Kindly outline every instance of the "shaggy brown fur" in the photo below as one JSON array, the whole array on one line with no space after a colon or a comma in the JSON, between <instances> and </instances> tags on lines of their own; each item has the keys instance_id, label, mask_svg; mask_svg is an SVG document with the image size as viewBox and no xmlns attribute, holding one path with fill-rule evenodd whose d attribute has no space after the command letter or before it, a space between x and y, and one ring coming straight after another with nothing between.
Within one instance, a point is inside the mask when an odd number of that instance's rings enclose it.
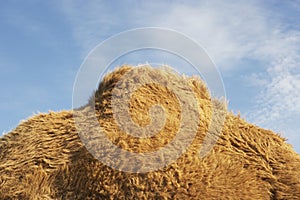
<instances>
[{"instance_id":1,"label":"shaggy brown fur","mask_svg":"<svg viewBox=\"0 0 300 200\"><path fill-rule=\"evenodd\" d=\"M209 154L204 158L199 158L199 149L208 130L211 116L212 101L204 85L200 79L194 77L187 80L196 93L199 107L202 113L197 134L187 151L177 160L165 168L153 172L143 173L130 173L118 171L106 166L94 158L83 145L76 130L72 111L53 112L37 115L23 122L15 129L0 139L0 199L300 199L300 157L285 140L273 132L257 127L230 113L226 113L226 121L221 135L217 143ZM169 91L158 85L149 85L137 91L130 100L132 120L142 126L148 124L150 119L147 111L150 106L157 102L167 107L169 114L164 128L157 136L140 140L122 133L114 122L110 105L112 89L125 72L130 71L131 67L125 66L107 75L102 82L96 92L95 99L96 114L108 137L113 143L129 151L144 152L162 147L172 139L180 122L178 103ZM92 113L91 108L88 104L80 109L87 117ZM158 73L163 73L163 71L145 67L145 72ZM87 126L89 133L93 133L93 128Z\"/></svg>"}]
</instances>

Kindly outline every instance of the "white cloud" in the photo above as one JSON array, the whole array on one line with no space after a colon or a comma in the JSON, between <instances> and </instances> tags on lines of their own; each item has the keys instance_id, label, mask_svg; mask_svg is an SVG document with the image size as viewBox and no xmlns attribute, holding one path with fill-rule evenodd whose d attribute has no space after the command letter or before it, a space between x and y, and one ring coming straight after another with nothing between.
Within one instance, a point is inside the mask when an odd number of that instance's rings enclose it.
<instances>
[{"instance_id":1,"label":"white cloud","mask_svg":"<svg viewBox=\"0 0 300 200\"><path fill-rule=\"evenodd\" d=\"M253 1L252 2L239 2L231 3L219 1L203 2L194 2L184 3L176 1L169 3L159 1L155 1L140 3L136 2L131 4L131 9L126 9L131 1L124 1L115 5L104 1L90 1L89 4L83 2L65 1L63 6L63 10L73 26L75 39L82 46L85 56L94 47L102 41L112 35L131 28L150 26L166 27L180 31L190 36L205 47L215 62L224 69L234 67L234 63L242 58L249 57L261 60L264 59L269 61L276 56L278 50L282 49L281 42L282 38L277 38L280 25L275 20L277 16Z\"/></svg>"},{"instance_id":2,"label":"white cloud","mask_svg":"<svg viewBox=\"0 0 300 200\"><path fill-rule=\"evenodd\" d=\"M279 131L283 131L280 127L280 123L285 123L285 119L289 117L293 117L295 115L300 114L300 74L294 73L294 69L299 68L299 64L300 62L299 57L295 57L291 54L292 55L286 55L286 57L278 60L277 62L273 62L271 66L267 69L267 77L261 77L257 76L256 79L259 82L264 82L260 85L261 93L257 97L257 105L254 113L249 114L249 118L253 121L259 124L266 126L270 128L276 126ZM298 118L295 118L295 123L297 123Z\"/></svg>"},{"instance_id":3,"label":"white cloud","mask_svg":"<svg viewBox=\"0 0 300 200\"><path fill-rule=\"evenodd\" d=\"M274 129L280 132L284 132L284 128L283 128L287 118L292 118L294 123L297 123L298 119L294 116L300 114L300 77L299 73L300 59L300 32L293 31L287 32L283 30L277 30L258 46L254 52L254 57L257 59L262 59L268 61L267 68L264 73L251 75L253 83L260 83L259 88L261 91L256 98L257 104L254 109L254 112L249 111L248 117L252 121L262 126Z\"/></svg>"},{"instance_id":4,"label":"white cloud","mask_svg":"<svg viewBox=\"0 0 300 200\"><path fill-rule=\"evenodd\" d=\"M197 2L191 1L187 3L178 1L167 2L157 1L139 2L123 1L116 5L112 3L93 1L88 4L71 1L66 1L63 10L73 26L75 38L82 47L84 55L101 41L114 34L127 29L145 26L160 26L174 29L182 32L192 37L206 49L219 68L235 73L237 68L242 70L243 66L238 66L238 62L243 59L250 59L262 64L255 74L250 74L247 80L253 82L253 86L260 90L255 98L258 104L253 108L249 108L248 119L260 125L267 127L276 127L279 131L284 129L284 119L291 118L294 123L298 119L294 117L300 113L300 58L300 30L288 30L280 14L272 11L272 5L264 4L260 1L241 1L237 2L225 1L203 1ZM289 6L300 11L299 5L288 2L284 2ZM289 11L282 11L284 16ZM290 135L297 132L289 132Z\"/></svg>"}]
</instances>

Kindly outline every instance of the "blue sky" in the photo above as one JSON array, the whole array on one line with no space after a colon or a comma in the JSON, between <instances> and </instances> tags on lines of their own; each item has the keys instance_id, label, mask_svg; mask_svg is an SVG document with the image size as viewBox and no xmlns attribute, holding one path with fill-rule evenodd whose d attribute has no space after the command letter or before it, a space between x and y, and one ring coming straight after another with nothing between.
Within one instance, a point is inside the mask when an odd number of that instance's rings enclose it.
<instances>
[{"instance_id":1,"label":"blue sky","mask_svg":"<svg viewBox=\"0 0 300 200\"><path fill-rule=\"evenodd\" d=\"M204 47L219 69L223 79L229 104L229 109L236 113L240 111L242 117L249 121L265 128L274 130L284 136L300 152L300 24L300 1L237 1L156 1L18 1L2 1L0 9L0 69L1 97L0 104L0 130L2 134L14 128L20 121L38 112L56 111L72 108L72 91L77 71L87 54L98 44L109 37L122 31L134 28L153 26L173 29L188 35Z\"/></svg>"}]
</instances>

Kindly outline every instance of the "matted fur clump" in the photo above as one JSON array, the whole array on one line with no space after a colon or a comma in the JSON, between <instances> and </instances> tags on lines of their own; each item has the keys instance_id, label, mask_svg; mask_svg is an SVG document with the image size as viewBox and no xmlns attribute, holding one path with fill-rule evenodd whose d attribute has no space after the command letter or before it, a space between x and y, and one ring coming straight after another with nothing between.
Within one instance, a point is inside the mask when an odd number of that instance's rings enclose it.
<instances>
[{"instance_id":1,"label":"matted fur clump","mask_svg":"<svg viewBox=\"0 0 300 200\"><path fill-rule=\"evenodd\" d=\"M227 112L222 134L213 148L205 158L199 158L199 151L210 124L212 112L212 100L203 82L197 77L188 78L180 77L187 80L191 88L195 92L201 114L196 136L186 152L168 166L156 171L145 173L132 173L115 170L103 164L92 156L87 150L79 138L73 117L74 111L51 112L34 116L23 122L13 130L0 139L0 199L300 199L300 157L284 139L275 133L248 123L239 117ZM90 103L79 109L87 116L93 112L91 105L95 106L96 114L99 123L104 129L107 137L116 145L128 151L137 152L144 152L156 150L167 144L173 139L180 124L180 106L172 93L165 88L154 84L145 86L134 93L130 101L130 112L132 120L143 127L151 122L147 109L158 102L166 109L168 114L165 125L158 135L140 140L129 136L120 130L114 120L111 103L113 89L122 76L131 70L131 66L124 66L108 74L104 78L95 94L95 98L90 98ZM154 75L158 73L163 74L164 70L155 69L150 67L143 67L144 72ZM86 134L94 134L94 130L86 121ZM168 82L172 82L172 78L168 77Z\"/></svg>"}]
</instances>

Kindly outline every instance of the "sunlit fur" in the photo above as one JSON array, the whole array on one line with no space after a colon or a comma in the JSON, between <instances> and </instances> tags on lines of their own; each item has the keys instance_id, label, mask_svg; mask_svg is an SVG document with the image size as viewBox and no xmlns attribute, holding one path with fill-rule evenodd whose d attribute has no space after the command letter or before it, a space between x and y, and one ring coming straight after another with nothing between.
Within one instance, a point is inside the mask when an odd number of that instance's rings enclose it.
<instances>
[{"instance_id":1,"label":"sunlit fur","mask_svg":"<svg viewBox=\"0 0 300 200\"><path fill-rule=\"evenodd\" d=\"M208 131L211 117L211 110L212 100L203 82L197 77L187 78L191 87L195 91L201 113L197 135L188 149L180 158L164 168L153 172L143 173L129 173L116 170L106 166L92 156L83 145L74 126L73 111L50 112L46 114L38 114L22 122L13 130L0 139L0 199L183 199L300 199L300 157L284 139L274 132L260 128L247 122L227 111L225 126L217 143L209 154L204 158L199 158L199 152L203 140ZM112 115L110 104L112 89L123 74L131 70L131 66L124 66L108 74L103 80L95 94L95 98L91 98L90 102L95 102L96 114L100 123L105 129L108 138L116 145L129 151L146 152L154 148L159 148L172 140L180 122L175 114L181 113L175 98L171 98L172 94L164 88L157 85L153 85L137 91L130 103L132 120L143 125L150 121L146 110L157 101L169 106L170 115L167 119L169 120L159 137L138 141L119 132ZM145 66L145 73L148 69L153 73L164 73L164 71ZM88 114L92 112L90 106L86 105L80 109ZM149 95L158 94L155 98L149 100ZM93 133L93 128L87 128L89 132ZM138 167L133 162L131 167Z\"/></svg>"}]
</instances>

